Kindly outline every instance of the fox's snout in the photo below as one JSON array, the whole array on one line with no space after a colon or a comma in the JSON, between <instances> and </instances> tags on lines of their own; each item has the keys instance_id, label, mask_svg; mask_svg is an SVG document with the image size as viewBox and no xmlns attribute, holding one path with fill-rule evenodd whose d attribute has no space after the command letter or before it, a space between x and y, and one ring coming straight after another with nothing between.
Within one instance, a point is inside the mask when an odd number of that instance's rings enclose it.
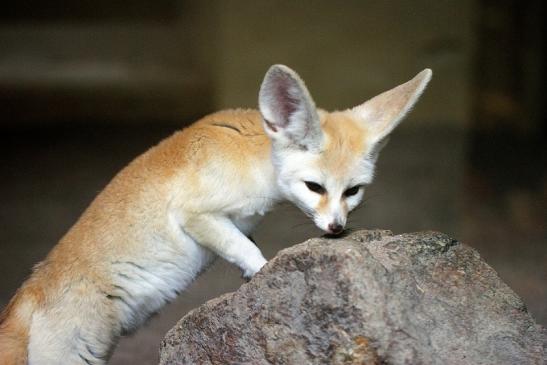
<instances>
[{"instance_id":1,"label":"fox's snout","mask_svg":"<svg viewBox=\"0 0 547 365\"><path fill-rule=\"evenodd\" d=\"M328 224L328 229L329 233L334 234L339 234L344 230L344 226L342 224L336 223L332 223Z\"/></svg>"},{"instance_id":2,"label":"fox's snout","mask_svg":"<svg viewBox=\"0 0 547 365\"><path fill-rule=\"evenodd\" d=\"M316 226L328 234L332 234L336 235L342 233L345 227L347 218L347 212L345 212L341 209L335 209L331 212L326 212L316 211L316 215L314 219Z\"/></svg>"}]
</instances>

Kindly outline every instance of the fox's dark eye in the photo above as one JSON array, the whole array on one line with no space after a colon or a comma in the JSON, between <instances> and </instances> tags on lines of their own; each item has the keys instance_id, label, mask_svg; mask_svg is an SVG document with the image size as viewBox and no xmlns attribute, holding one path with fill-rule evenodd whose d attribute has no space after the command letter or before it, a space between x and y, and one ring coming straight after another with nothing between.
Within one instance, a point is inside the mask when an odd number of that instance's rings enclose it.
<instances>
[{"instance_id":1,"label":"fox's dark eye","mask_svg":"<svg viewBox=\"0 0 547 365\"><path fill-rule=\"evenodd\" d=\"M355 186L348 189L343 193L345 197L347 197L355 195L359 192L360 188L360 186L358 185Z\"/></svg>"},{"instance_id":2,"label":"fox's dark eye","mask_svg":"<svg viewBox=\"0 0 547 365\"><path fill-rule=\"evenodd\" d=\"M326 191L324 187L317 183L308 181L304 181L305 184L309 190L319 194L324 194Z\"/></svg>"}]
</instances>

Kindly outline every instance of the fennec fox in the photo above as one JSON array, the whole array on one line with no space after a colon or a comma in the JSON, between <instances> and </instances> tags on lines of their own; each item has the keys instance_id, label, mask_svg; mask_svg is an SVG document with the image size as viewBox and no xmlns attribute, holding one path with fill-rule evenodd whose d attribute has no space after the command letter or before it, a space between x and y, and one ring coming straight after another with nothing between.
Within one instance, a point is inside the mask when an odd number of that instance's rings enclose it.
<instances>
[{"instance_id":1,"label":"fennec fox","mask_svg":"<svg viewBox=\"0 0 547 365\"><path fill-rule=\"evenodd\" d=\"M332 234L340 233L344 228L348 214L362 199L365 186L372 181L375 162L383 141L415 103L433 74L427 68L411 80L354 108L330 113L317 109L303 82L295 72L283 65L274 65L267 71L259 93L259 110L228 110L209 115L163 141L137 158L119 173L97 197L17 292L0 317L0 364L104 364L109 358L120 336L136 329L153 313L178 295L217 255L238 266L247 278L252 277L267 262L260 250L248 237L260 218L282 200L289 200L309 216L320 229Z\"/></svg>"}]
</instances>

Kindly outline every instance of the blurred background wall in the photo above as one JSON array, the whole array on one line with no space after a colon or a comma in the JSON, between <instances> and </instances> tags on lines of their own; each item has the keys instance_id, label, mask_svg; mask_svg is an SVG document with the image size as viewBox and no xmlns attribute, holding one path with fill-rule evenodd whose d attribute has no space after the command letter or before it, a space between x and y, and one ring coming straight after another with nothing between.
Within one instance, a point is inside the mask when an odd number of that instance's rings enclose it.
<instances>
[{"instance_id":1,"label":"blurred background wall","mask_svg":"<svg viewBox=\"0 0 547 365\"><path fill-rule=\"evenodd\" d=\"M353 215L353 227L392 229L396 232L439 229L476 248L525 301L538 322L547 324L547 198L545 92L544 6L540 0L515 1L503 0L287 1L216 0L196 1L78 1L54 0L46 2L22 1L5 4L0 15L0 101L2 137L0 201L0 306L4 305L29 272L31 266L43 258L110 178L134 157L169 134L209 112L228 107L256 107L258 87L267 68L274 63L285 63L301 73L318 105L329 110L348 108L403 82L427 66L435 71L432 83L416 107L395 133L380 159L377 179L367 193L366 207ZM220 261L182 297L136 335L123 341L112 363L154 363L159 339L186 311L213 296L236 288L240 284L238 271ZM282 207L262 224L256 238L268 258L284 247L320 233L292 207Z\"/></svg>"},{"instance_id":2,"label":"blurred background wall","mask_svg":"<svg viewBox=\"0 0 547 365\"><path fill-rule=\"evenodd\" d=\"M350 1L205 1L201 2L177 1L146 2L141 0L112 2L83 1L78 3L58 0L46 3L12 2L1 16L0 40L3 49L0 59L0 85L2 92L2 106L11 113L4 123L19 124L23 122L44 123L46 118L57 122L85 118L112 118L142 121L150 118L178 122L183 115L192 117L217 108L256 105L256 89L266 69L273 63L285 63L300 71L320 105L328 109L350 107L391 85L396 85L425 67L434 68L437 77L429 96L413 115L413 126L425 123L461 126L468 121L471 104L469 94L473 51L477 40L473 25L477 4L473 1L404 1L382 2Z\"/></svg>"}]
</instances>

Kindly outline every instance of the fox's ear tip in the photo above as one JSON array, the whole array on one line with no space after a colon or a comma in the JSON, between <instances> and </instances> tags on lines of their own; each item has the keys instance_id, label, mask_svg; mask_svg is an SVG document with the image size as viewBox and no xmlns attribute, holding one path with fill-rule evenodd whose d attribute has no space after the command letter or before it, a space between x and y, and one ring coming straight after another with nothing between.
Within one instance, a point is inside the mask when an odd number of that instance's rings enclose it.
<instances>
[{"instance_id":1,"label":"fox's ear tip","mask_svg":"<svg viewBox=\"0 0 547 365\"><path fill-rule=\"evenodd\" d=\"M289 67L283 64L274 64L270 66L269 69L282 69L280 70L286 69L290 69Z\"/></svg>"},{"instance_id":2,"label":"fox's ear tip","mask_svg":"<svg viewBox=\"0 0 547 365\"><path fill-rule=\"evenodd\" d=\"M428 83L431 78L432 78L433 72L430 68L426 68L419 73L417 74L416 78L427 80Z\"/></svg>"},{"instance_id":3,"label":"fox's ear tip","mask_svg":"<svg viewBox=\"0 0 547 365\"><path fill-rule=\"evenodd\" d=\"M283 64L274 64L270 66L267 72L267 74L281 73L286 74L295 74L295 71L293 70L289 67Z\"/></svg>"}]
</instances>

